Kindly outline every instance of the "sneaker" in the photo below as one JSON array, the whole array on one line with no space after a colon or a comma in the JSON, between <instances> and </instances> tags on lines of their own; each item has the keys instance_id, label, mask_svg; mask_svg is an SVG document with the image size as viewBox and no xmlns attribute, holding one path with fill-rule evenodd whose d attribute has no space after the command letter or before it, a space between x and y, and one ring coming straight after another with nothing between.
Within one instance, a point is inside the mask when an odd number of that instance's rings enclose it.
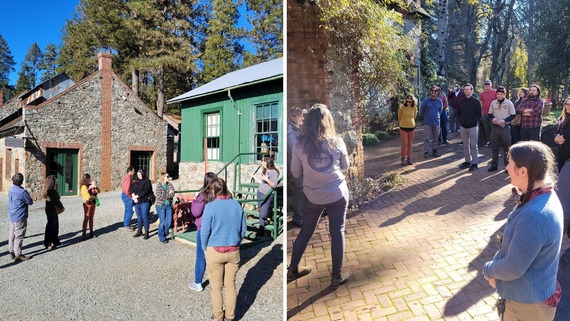
<instances>
[{"instance_id":1,"label":"sneaker","mask_svg":"<svg viewBox=\"0 0 570 321\"><path fill-rule=\"evenodd\" d=\"M29 256L27 256L20 254L22 255L16 256L14 260L17 262L25 261L30 259L33 257Z\"/></svg>"},{"instance_id":2,"label":"sneaker","mask_svg":"<svg viewBox=\"0 0 570 321\"><path fill-rule=\"evenodd\" d=\"M429 151L425 151L424 154L424 158L428 158L429 156Z\"/></svg>"},{"instance_id":3,"label":"sneaker","mask_svg":"<svg viewBox=\"0 0 570 321\"><path fill-rule=\"evenodd\" d=\"M474 171L478 169L478 165L476 164L471 164L469 168L469 171Z\"/></svg>"},{"instance_id":4,"label":"sneaker","mask_svg":"<svg viewBox=\"0 0 570 321\"><path fill-rule=\"evenodd\" d=\"M203 287L201 283L196 283L192 282L188 284L188 288L195 291L199 292L203 291Z\"/></svg>"},{"instance_id":5,"label":"sneaker","mask_svg":"<svg viewBox=\"0 0 570 321\"><path fill-rule=\"evenodd\" d=\"M344 274L344 276L342 273L338 275L335 277L334 275L331 281L331 287L332 289L336 289L341 285L345 283L348 279L349 275L348 274Z\"/></svg>"},{"instance_id":6,"label":"sneaker","mask_svg":"<svg viewBox=\"0 0 570 321\"><path fill-rule=\"evenodd\" d=\"M487 143L483 146L487 147L490 147L490 142L486 142Z\"/></svg>"},{"instance_id":7,"label":"sneaker","mask_svg":"<svg viewBox=\"0 0 570 321\"><path fill-rule=\"evenodd\" d=\"M448 145L450 145L450 142L447 140L446 139L443 143L443 144Z\"/></svg>"},{"instance_id":8,"label":"sneaker","mask_svg":"<svg viewBox=\"0 0 570 321\"><path fill-rule=\"evenodd\" d=\"M414 161L413 163L412 161L408 159L407 161L407 165L414 165Z\"/></svg>"},{"instance_id":9,"label":"sneaker","mask_svg":"<svg viewBox=\"0 0 570 321\"><path fill-rule=\"evenodd\" d=\"M498 169L497 166L492 166L488 168L488 172L498 171L496 170Z\"/></svg>"},{"instance_id":10,"label":"sneaker","mask_svg":"<svg viewBox=\"0 0 570 321\"><path fill-rule=\"evenodd\" d=\"M287 274L287 281L290 282L295 280L310 273L312 271L312 267L306 266L298 266L296 270L289 268Z\"/></svg>"},{"instance_id":11,"label":"sneaker","mask_svg":"<svg viewBox=\"0 0 570 321\"><path fill-rule=\"evenodd\" d=\"M406 159L405 158L401 158L401 165L403 166L407 165Z\"/></svg>"},{"instance_id":12,"label":"sneaker","mask_svg":"<svg viewBox=\"0 0 570 321\"><path fill-rule=\"evenodd\" d=\"M432 156L435 157L440 157L440 153L439 155L437 151L435 148L432 152Z\"/></svg>"},{"instance_id":13,"label":"sneaker","mask_svg":"<svg viewBox=\"0 0 570 321\"><path fill-rule=\"evenodd\" d=\"M14 253L15 252L9 252L9 254L11 258L11 259L15 259L16 257Z\"/></svg>"},{"instance_id":14,"label":"sneaker","mask_svg":"<svg viewBox=\"0 0 570 321\"><path fill-rule=\"evenodd\" d=\"M470 167L470 163L468 162L463 162L459 167L459 169L466 169Z\"/></svg>"},{"instance_id":15,"label":"sneaker","mask_svg":"<svg viewBox=\"0 0 570 321\"><path fill-rule=\"evenodd\" d=\"M125 226L120 229L131 232L135 230L133 227L129 226Z\"/></svg>"}]
</instances>

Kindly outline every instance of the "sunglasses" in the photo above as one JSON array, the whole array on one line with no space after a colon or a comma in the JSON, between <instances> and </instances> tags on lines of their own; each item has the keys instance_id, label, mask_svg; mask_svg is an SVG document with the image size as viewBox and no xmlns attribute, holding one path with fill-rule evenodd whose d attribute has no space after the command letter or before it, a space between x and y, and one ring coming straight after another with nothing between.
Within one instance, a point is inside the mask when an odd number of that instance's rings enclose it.
<instances>
[{"instance_id":1,"label":"sunglasses","mask_svg":"<svg viewBox=\"0 0 570 321\"><path fill-rule=\"evenodd\" d=\"M489 83L485 83L485 85L492 85Z\"/></svg>"},{"instance_id":2,"label":"sunglasses","mask_svg":"<svg viewBox=\"0 0 570 321\"><path fill-rule=\"evenodd\" d=\"M412 103L414 101L408 101L410 100L406 101L406 103Z\"/></svg>"},{"instance_id":3,"label":"sunglasses","mask_svg":"<svg viewBox=\"0 0 570 321\"><path fill-rule=\"evenodd\" d=\"M439 90L431 90L431 92L437 92Z\"/></svg>"}]
</instances>

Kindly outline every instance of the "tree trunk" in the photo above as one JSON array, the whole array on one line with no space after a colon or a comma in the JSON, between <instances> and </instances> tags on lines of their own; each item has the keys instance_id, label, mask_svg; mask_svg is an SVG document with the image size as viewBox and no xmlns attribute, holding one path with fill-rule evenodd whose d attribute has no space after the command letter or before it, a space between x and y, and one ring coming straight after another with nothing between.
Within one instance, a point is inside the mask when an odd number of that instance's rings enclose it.
<instances>
[{"instance_id":1,"label":"tree trunk","mask_svg":"<svg viewBox=\"0 0 570 321\"><path fill-rule=\"evenodd\" d=\"M139 70L134 68L132 70L132 83L131 88L134 94L138 97L139 95Z\"/></svg>"},{"instance_id":2,"label":"tree trunk","mask_svg":"<svg viewBox=\"0 0 570 321\"><path fill-rule=\"evenodd\" d=\"M157 73L157 103L156 112L158 116L162 118L163 114L164 104L164 73L163 68L159 68L158 72Z\"/></svg>"},{"instance_id":3,"label":"tree trunk","mask_svg":"<svg viewBox=\"0 0 570 321\"><path fill-rule=\"evenodd\" d=\"M437 22L438 30L437 47L436 64L438 65L438 69L437 74L442 77L446 78L445 59L446 44L448 37L448 17L449 13L448 8L448 0L440 0L437 13L438 24ZM443 88L444 92L446 92L448 88Z\"/></svg>"}]
</instances>

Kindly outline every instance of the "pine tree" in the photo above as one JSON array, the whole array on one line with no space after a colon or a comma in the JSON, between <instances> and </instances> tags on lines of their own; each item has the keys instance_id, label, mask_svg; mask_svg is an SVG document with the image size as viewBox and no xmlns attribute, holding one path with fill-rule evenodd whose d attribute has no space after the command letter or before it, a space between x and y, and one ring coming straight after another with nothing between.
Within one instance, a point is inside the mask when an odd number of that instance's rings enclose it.
<instances>
[{"instance_id":1,"label":"pine tree","mask_svg":"<svg viewBox=\"0 0 570 321\"><path fill-rule=\"evenodd\" d=\"M247 34L248 42L252 45L254 52L244 51L244 65L252 65L282 56L283 54L283 1L279 0L247 0L246 5L248 11L247 20L253 27Z\"/></svg>"},{"instance_id":2,"label":"pine tree","mask_svg":"<svg viewBox=\"0 0 570 321\"><path fill-rule=\"evenodd\" d=\"M241 55L244 47L239 42L243 37L244 31L240 28L236 26L238 21L239 15L236 4L232 1L224 0L214 0L212 4L212 16L208 22L208 26L204 52L201 58L203 68L201 78L201 84L206 83L237 69L241 66Z\"/></svg>"},{"instance_id":3,"label":"pine tree","mask_svg":"<svg viewBox=\"0 0 570 321\"><path fill-rule=\"evenodd\" d=\"M44 82L52 78L57 75L57 53L55 45L50 43L45 47L43 57L41 61L40 68L43 72L40 82Z\"/></svg>"},{"instance_id":4,"label":"pine tree","mask_svg":"<svg viewBox=\"0 0 570 321\"><path fill-rule=\"evenodd\" d=\"M38 79L38 75L40 71L40 66L43 54L37 43L34 42L26 54L24 60L21 65L21 70L19 74L19 78L16 87L16 91L19 93L30 90L36 86Z\"/></svg>"},{"instance_id":5,"label":"pine tree","mask_svg":"<svg viewBox=\"0 0 570 321\"><path fill-rule=\"evenodd\" d=\"M16 64L14 60L8 45L0 33L0 89L1 89L8 85L10 72L14 70L14 65Z\"/></svg>"}]
</instances>

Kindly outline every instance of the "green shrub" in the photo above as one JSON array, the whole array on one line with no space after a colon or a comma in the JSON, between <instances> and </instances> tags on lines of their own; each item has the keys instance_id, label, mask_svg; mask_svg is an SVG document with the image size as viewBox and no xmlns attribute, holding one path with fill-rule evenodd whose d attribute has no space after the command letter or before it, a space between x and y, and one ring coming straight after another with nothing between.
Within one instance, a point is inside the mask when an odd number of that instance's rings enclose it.
<instances>
[{"instance_id":1,"label":"green shrub","mask_svg":"<svg viewBox=\"0 0 570 321\"><path fill-rule=\"evenodd\" d=\"M374 146L379 144L380 142L380 141L377 137L377 136L371 133L364 133L363 136L363 142L362 142L364 146Z\"/></svg>"},{"instance_id":2,"label":"green shrub","mask_svg":"<svg viewBox=\"0 0 570 321\"><path fill-rule=\"evenodd\" d=\"M378 131L373 134L378 138L378 140L381 142L385 141L391 138L393 136L387 131Z\"/></svg>"}]
</instances>

